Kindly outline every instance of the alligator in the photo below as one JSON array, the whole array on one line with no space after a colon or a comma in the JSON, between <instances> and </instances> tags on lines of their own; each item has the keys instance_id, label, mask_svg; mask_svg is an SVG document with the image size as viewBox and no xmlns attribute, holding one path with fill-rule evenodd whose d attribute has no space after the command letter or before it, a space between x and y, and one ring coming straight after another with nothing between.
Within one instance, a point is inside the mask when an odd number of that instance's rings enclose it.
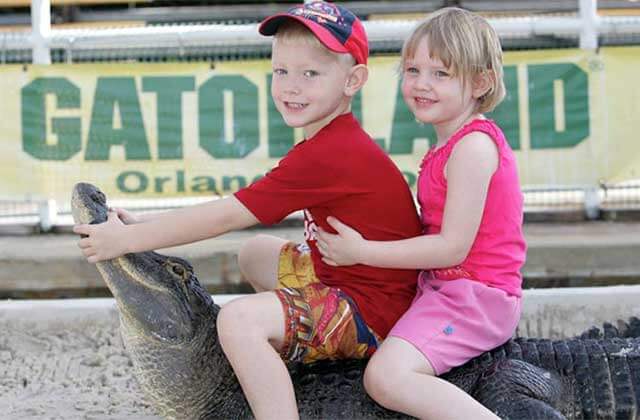
<instances>
[{"instance_id":1,"label":"alligator","mask_svg":"<svg viewBox=\"0 0 640 420\"><path fill-rule=\"evenodd\" d=\"M165 418L196 419L221 419L251 418L252 414L233 371L220 346L216 330L216 319L220 308L198 281L191 265L183 259L151 252L129 254L96 264L116 302L120 317L120 329L124 344L131 357L136 378L149 403ZM601 329L594 328L575 338L559 340L516 338L445 374L443 378L460 387L503 419L638 419L640 415L640 320L632 318L627 322L618 322L617 326L608 323ZM366 361L361 360L319 362L309 365L291 364L289 368L294 385L301 418L346 419L379 418L405 418L402 414L386 410L367 396L361 381ZM74 187L72 195L72 213L76 223L101 223L107 219L106 196L92 184L80 183Z\"/></svg>"}]
</instances>

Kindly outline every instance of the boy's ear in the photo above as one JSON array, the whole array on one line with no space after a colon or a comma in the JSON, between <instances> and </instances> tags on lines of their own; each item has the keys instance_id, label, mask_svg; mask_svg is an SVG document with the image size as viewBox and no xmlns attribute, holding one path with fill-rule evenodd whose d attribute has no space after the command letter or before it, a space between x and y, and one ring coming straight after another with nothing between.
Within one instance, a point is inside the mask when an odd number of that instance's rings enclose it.
<instances>
[{"instance_id":1,"label":"boy's ear","mask_svg":"<svg viewBox=\"0 0 640 420\"><path fill-rule=\"evenodd\" d=\"M345 85L344 92L346 96L353 96L363 87L366 82L368 78L368 69L366 65L362 64L357 64L350 69L348 77Z\"/></svg>"},{"instance_id":2,"label":"boy's ear","mask_svg":"<svg viewBox=\"0 0 640 420\"><path fill-rule=\"evenodd\" d=\"M488 72L486 71L475 75L472 82L472 96L477 99L480 98L491 91L494 85L494 76L493 72Z\"/></svg>"}]
</instances>

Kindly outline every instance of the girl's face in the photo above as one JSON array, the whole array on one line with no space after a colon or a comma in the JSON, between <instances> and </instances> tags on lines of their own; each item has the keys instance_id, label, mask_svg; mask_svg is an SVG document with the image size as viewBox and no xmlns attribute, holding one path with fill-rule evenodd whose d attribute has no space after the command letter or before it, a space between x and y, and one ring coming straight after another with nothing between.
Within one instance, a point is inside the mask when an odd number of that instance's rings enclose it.
<instances>
[{"instance_id":1,"label":"girl's face","mask_svg":"<svg viewBox=\"0 0 640 420\"><path fill-rule=\"evenodd\" d=\"M438 58L431 58L427 39L423 38L418 44L414 57L407 57L402 68L402 83L401 87L404 100L417 119L424 123L433 124L440 140L441 135L449 136L474 113L477 101L472 95L472 89L468 86L464 86L461 77L453 75L450 69L445 66Z\"/></svg>"}]
</instances>

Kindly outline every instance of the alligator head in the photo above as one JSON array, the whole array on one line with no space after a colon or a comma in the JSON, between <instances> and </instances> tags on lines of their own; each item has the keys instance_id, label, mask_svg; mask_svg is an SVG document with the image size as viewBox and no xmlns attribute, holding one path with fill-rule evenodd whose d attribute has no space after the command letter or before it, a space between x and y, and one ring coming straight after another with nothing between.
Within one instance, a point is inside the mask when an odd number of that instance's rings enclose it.
<instances>
[{"instance_id":1,"label":"alligator head","mask_svg":"<svg viewBox=\"0 0 640 420\"><path fill-rule=\"evenodd\" d=\"M219 344L215 326L219 307L199 283L190 264L183 259L161 255L155 252L133 253L95 264L115 299L120 313L121 332L124 343L132 359L141 388L156 410L165 417L194 418L204 418L215 412L222 414L229 411L249 413L240 388ZM105 195L94 186L86 183L79 183L74 187L71 205L75 223L92 224L106 221L108 208Z\"/></svg>"}]
</instances>

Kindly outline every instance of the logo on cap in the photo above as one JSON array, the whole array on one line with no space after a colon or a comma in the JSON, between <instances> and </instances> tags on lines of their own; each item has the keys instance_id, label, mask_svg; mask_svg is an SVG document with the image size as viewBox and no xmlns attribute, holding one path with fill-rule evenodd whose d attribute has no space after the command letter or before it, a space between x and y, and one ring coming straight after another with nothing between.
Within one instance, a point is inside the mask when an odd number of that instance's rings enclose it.
<instances>
[{"instance_id":1,"label":"logo on cap","mask_svg":"<svg viewBox=\"0 0 640 420\"><path fill-rule=\"evenodd\" d=\"M319 1L319 2L306 3L302 6L298 6L291 8L288 12L290 15L299 16L317 23L329 30L342 44L346 43L350 35L355 16L351 15L351 19L347 16L343 16L340 12L339 7L333 4Z\"/></svg>"},{"instance_id":2,"label":"logo on cap","mask_svg":"<svg viewBox=\"0 0 640 420\"><path fill-rule=\"evenodd\" d=\"M312 19L315 17L321 24L323 19L328 20L334 23L344 24L344 18L342 22L338 22L340 15L339 11L335 5L319 2L309 4L308 7L300 6L290 9L289 13L306 17Z\"/></svg>"}]
</instances>

